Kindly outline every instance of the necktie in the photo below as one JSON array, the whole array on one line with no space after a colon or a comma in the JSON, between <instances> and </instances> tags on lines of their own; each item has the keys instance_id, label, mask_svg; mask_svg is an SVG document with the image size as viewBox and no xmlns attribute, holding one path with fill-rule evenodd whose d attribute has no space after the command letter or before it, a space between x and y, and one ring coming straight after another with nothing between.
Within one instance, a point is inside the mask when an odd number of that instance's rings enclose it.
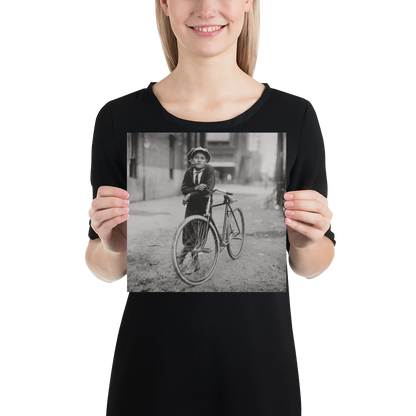
<instances>
[{"instance_id":1,"label":"necktie","mask_svg":"<svg viewBox=\"0 0 416 416\"><path fill-rule=\"evenodd\" d=\"M194 172L194 182L197 186L200 182L200 180L203 172L205 168L200 170L199 171L195 169Z\"/></svg>"}]
</instances>

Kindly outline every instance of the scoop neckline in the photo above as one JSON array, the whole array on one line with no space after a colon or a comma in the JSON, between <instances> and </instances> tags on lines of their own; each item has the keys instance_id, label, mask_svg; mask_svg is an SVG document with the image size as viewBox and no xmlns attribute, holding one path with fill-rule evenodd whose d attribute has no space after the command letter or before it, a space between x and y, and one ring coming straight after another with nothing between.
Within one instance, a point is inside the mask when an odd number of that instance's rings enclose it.
<instances>
[{"instance_id":1,"label":"scoop neckline","mask_svg":"<svg viewBox=\"0 0 416 416\"><path fill-rule=\"evenodd\" d=\"M183 119L173 115L164 108L154 93L152 87L157 82L150 82L147 88L148 93L152 102L164 118L173 123L179 125L186 127L205 127L209 126L210 128L231 127L246 121L256 113L266 101L270 95L271 89L267 83L262 83L265 87L264 91L257 101L250 107L242 113L233 118L219 121L196 121Z\"/></svg>"}]
</instances>

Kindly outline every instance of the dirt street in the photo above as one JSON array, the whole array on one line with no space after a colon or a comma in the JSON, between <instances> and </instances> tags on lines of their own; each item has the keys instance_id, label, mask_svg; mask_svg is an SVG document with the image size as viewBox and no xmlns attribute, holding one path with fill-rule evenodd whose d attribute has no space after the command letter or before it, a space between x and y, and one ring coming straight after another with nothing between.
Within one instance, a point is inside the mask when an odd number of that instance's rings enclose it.
<instances>
[{"instance_id":1,"label":"dirt street","mask_svg":"<svg viewBox=\"0 0 416 416\"><path fill-rule=\"evenodd\" d=\"M215 274L205 283L198 286L190 286L179 279L172 266L171 253L172 240L177 227L184 218L185 208L182 204L182 196L141 202L130 203L130 216L128 222L128 271L127 275L128 291L175 292L273 292L286 291L286 228L281 210L269 209L260 209L264 198L273 191L259 187L236 185L219 185L216 187L233 193L237 201L231 206L242 208L245 221L245 238L243 252L237 260L230 259L226 249L221 252ZM213 208L213 217L221 233L224 206ZM213 203L220 203L223 198L221 194L215 194Z\"/></svg>"}]
</instances>

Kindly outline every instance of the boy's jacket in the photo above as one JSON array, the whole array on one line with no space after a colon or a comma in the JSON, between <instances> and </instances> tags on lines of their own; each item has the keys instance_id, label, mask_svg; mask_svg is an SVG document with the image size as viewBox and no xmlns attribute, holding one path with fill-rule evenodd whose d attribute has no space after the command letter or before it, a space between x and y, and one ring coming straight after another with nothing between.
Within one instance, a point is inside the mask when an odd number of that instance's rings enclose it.
<instances>
[{"instance_id":1,"label":"boy's jacket","mask_svg":"<svg viewBox=\"0 0 416 416\"><path fill-rule=\"evenodd\" d=\"M186 217L197 214L202 215L205 213L206 209L207 199L207 195L212 192L215 186L215 174L214 169L211 165L207 164L203 172L200 180L200 184L206 184L207 188L203 191L196 190L196 185L193 179L193 172L194 168L192 167L187 170L184 177L181 190L184 195L191 194L191 197L187 205L185 216Z\"/></svg>"}]
</instances>

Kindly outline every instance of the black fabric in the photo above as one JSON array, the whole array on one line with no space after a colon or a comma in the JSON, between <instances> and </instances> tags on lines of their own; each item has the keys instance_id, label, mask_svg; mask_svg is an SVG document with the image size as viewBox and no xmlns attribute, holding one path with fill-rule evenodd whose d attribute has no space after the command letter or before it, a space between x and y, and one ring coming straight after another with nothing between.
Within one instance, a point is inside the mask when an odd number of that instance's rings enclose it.
<instances>
[{"instance_id":1,"label":"black fabric","mask_svg":"<svg viewBox=\"0 0 416 416\"><path fill-rule=\"evenodd\" d=\"M130 416L134 415L157 416L272 416L297 416L301 414L300 390L290 311L288 283L287 291L276 293L151 293L135 292L129 293L118 336L108 395L107 416ZM126 189L127 132L287 132L287 190L313 189L327 196L324 143L316 114L312 106L307 100L271 88L266 83L263 94L256 104L234 119L216 122L197 122L179 119L166 111L154 95L151 82L148 87L107 103L98 113L93 137L91 179L94 198L100 185L116 186ZM329 230L325 235L335 243L333 231ZM93 239L98 237L90 226L89 237Z\"/></svg>"}]
</instances>

